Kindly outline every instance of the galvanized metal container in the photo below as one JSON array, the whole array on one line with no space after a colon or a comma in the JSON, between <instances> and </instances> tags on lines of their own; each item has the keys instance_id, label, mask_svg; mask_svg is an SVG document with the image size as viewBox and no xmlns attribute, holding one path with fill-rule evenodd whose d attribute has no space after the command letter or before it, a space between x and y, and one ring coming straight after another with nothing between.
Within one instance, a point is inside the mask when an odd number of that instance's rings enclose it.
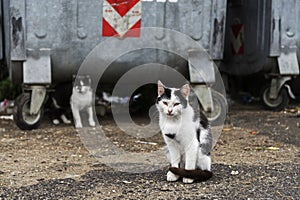
<instances>
[{"instance_id":1,"label":"galvanized metal container","mask_svg":"<svg viewBox=\"0 0 300 200\"><path fill-rule=\"evenodd\" d=\"M221 71L237 76L253 74L258 72L263 73L266 77L270 78L269 83L261 88L257 88L257 90L262 90L261 97L265 106L270 109L275 110L282 110L288 103L289 96L294 97L292 91L287 82L294 77L299 75L299 66L298 62L299 56L299 36L300 26L298 25L300 20L300 2L296 0L233 0L228 2L227 11L226 33L223 63L220 66Z\"/></svg>"},{"instance_id":2,"label":"galvanized metal container","mask_svg":"<svg viewBox=\"0 0 300 200\"><path fill-rule=\"evenodd\" d=\"M42 0L38 1L34 0L7 0L2 2L3 6L3 10L5 38L5 54L10 70L10 74L14 82L30 84L51 84L71 79L72 75L76 73L83 60L92 49L105 38L102 34L103 30L103 12L106 1L100 0L92 0L88 1L82 0L51 0L53 1ZM198 41L204 48L208 50L214 59L221 59L223 54L224 29L226 9L226 2L215 0L174 0L145 0L141 2L141 27L160 27L173 29L189 35L196 41ZM23 67L24 63L30 61L31 57L45 56L49 55L51 63L46 67L51 68L41 70L40 66L35 66L31 61L30 66ZM26 73L30 73L33 69L35 72L35 76L26 77ZM128 0L124 1L114 1L117 3L128 3ZM114 73L118 74L117 68ZM36 65L41 64L37 62Z\"/></svg>"},{"instance_id":3,"label":"galvanized metal container","mask_svg":"<svg viewBox=\"0 0 300 200\"><path fill-rule=\"evenodd\" d=\"M299 40L298 34L299 30L298 22L299 22L300 3L296 0L233 0L228 4L227 15L227 21L226 36L224 54L224 63L221 68L224 71L231 74L242 75L252 74L265 69L271 71L271 68L279 67L279 73L282 75L295 75L299 74L299 69L297 59L297 51ZM273 58L277 59L278 63L270 61L269 58Z\"/></svg>"},{"instance_id":4,"label":"galvanized metal container","mask_svg":"<svg viewBox=\"0 0 300 200\"><path fill-rule=\"evenodd\" d=\"M205 90L209 97L201 97L206 110L212 110L212 96L209 89L198 89L197 84L203 84L203 79L191 72L192 65L188 62L196 62L199 69L205 63L204 69L206 80L210 83L215 81L213 65L213 60L221 60L223 55L226 13L226 1L220 0L91 0L38 0L1 0L2 6L3 26L4 30L0 30L0 38L3 32L5 44L0 44L0 58L7 63L12 81L16 83L23 83L30 95L28 99L28 92L19 102L23 104L29 104L29 121L20 119L19 127L26 129L35 128L38 121L33 117L40 118L40 110L46 94L46 87L73 79L71 75L76 74L81 64L88 54L101 42L116 33L120 36L126 36L126 30L133 27L158 27L172 29L188 35L196 42L202 45L209 53L212 59L202 59L197 56L204 56L199 52L195 52L187 47L185 53L189 55L186 60L180 61L174 56L167 54L163 54L159 51L150 51L140 56L133 53L127 56L119 58L110 68L102 81L110 83L114 83L125 72L143 61L155 58L151 62L167 63L171 66L176 66L177 70L185 74L195 86L195 90L202 94L201 90ZM164 30L155 38L166 43L173 42L166 40ZM126 11L123 5L134 6ZM115 9L122 6L117 15ZM127 15L127 11L132 11L131 15ZM138 37L142 32L133 36ZM23 114L16 114L21 118Z\"/></svg>"}]
</instances>

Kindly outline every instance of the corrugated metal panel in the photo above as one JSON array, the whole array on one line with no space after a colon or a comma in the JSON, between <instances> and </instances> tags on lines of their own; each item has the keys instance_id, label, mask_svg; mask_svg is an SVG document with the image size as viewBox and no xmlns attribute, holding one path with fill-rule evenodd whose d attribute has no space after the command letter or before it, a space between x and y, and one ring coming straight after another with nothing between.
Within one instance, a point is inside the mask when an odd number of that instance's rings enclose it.
<instances>
[{"instance_id":1,"label":"corrugated metal panel","mask_svg":"<svg viewBox=\"0 0 300 200\"><path fill-rule=\"evenodd\" d=\"M225 34L226 11L226 1L214 0L213 1L212 6L211 27L212 33L211 31L210 37L211 35L210 42L210 52L211 56L215 59L222 59L223 57L224 46Z\"/></svg>"},{"instance_id":2,"label":"corrugated metal panel","mask_svg":"<svg viewBox=\"0 0 300 200\"><path fill-rule=\"evenodd\" d=\"M227 73L241 75L251 74L262 70L267 58L269 54L270 42L271 7L271 0L233 0L228 4L227 11L226 34L224 53L224 65L220 68Z\"/></svg>"},{"instance_id":3,"label":"corrugated metal panel","mask_svg":"<svg viewBox=\"0 0 300 200\"><path fill-rule=\"evenodd\" d=\"M272 0L272 25L270 31L271 36L270 55L273 56L279 56L282 49L288 47L296 48L299 38L299 32L300 28L299 24L300 16L299 11L300 13L300 2L296 0Z\"/></svg>"},{"instance_id":4,"label":"corrugated metal panel","mask_svg":"<svg viewBox=\"0 0 300 200\"><path fill-rule=\"evenodd\" d=\"M25 1L15 0L9 0L11 1L10 14L10 46L11 50L10 52L12 61L22 61L26 59L25 40L25 30L26 32L25 23Z\"/></svg>"},{"instance_id":5,"label":"corrugated metal panel","mask_svg":"<svg viewBox=\"0 0 300 200\"><path fill-rule=\"evenodd\" d=\"M283 0L285 1L280 1L281 5L280 4L281 12L281 48L283 48L287 46L296 48L297 43L299 39L299 24L299 18L300 12L299 14L300 8L300 4L299 0Z\"/></svg>"},{"instance_id":6,"label":"corrugated metal panel","mask_svg":"<svg viewBox=\"0 0 300 200\"><path fill-rule=\"evenodd\" d=\"M272 25L270 31L271 39L270 50L270 56L278 57L278 61L279 71L281 75L299 75L299 69L297 57L297 50L299 47L299 28L300 6L300 2L297 0L272 0Z\"/></svg>"},{"instance_id":7,"label":"corrugated metal panel","mask_svg":"<svg viewBox=\"0 0 300 200\"><path fill-rule=\"evenodd\" d=\"M270 34L271 32L270 39L270 56L279 56L280 54L280 47L281 21L281 4L282 0L273 0L272 3L272 10L271 25Z\"/></svg>"},{"instance_id":8,"label":"corrugated metal panel","mask_svg":"<svg viewBox=\"0 0 300 200\"><path fill-rule=\"evenodd\" d=\"M3 53L4 47L2 42L3 40L3 18L2 7L2 3L0 0L0 60L4 59L3 58Z\"/></svg>"},{"instance_id":9,"label":"corrugated metal panel","mask_svg":"<svg viewBox=\"0 0 300 200\"><path fill-rule=\"evenodd\" d=\"M105 39L102 35L103 0L39 0L37 4L36 0L11 0L8 2L10 9L10 43L11 61L21 61L26 59L26 49L31 49L36 50L44 48L51 49L51 62L53 74L53 80L61 78L65 79L65 76L61 77L61 74L70 75L78 70L81 63L91 50L99 43ZM208 50L211 55L214 59L222 59L226 10L226 1L220 0L150 0L141 0L142 4L141 15L141 27L162 27L172 29L186 34L190 36ZM120 0L115 2L128 3L127 0ZM165 36L163 30L158 38ZM134 62L129 64L134 66Z\"/></svg>"}]
</instances>

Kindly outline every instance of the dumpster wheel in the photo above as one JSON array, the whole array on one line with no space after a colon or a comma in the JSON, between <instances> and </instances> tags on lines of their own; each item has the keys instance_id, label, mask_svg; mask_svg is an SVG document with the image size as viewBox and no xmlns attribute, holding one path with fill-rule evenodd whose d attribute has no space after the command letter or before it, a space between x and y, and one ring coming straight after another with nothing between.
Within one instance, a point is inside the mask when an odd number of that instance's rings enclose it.
<instances>
[{"instance_id":1,"label":"dumpster wheel","mask_svg":"<svg viewBox=\"0 0 300 200\"><path fill-rule=\"evenodd\" d=\"M287 91L285 87L282 87L280 90L276 99L270 99L270 85L266 85L262 90L261 97L262 103L265 108L269 110L276 111L282 111L289 103L289 96Z\"/></svg>"},{"instance_id":2,"label":"dumpster wheel","mask_svg":"<svg viewBox=\"0 0 300 200\"><path fill-rule=\"evenodd\" d=\"M14 108L13 113L14 120L16 124L20 129L25 130L30 130L34 129L38 127L43 116L43 106L37 114L30 114L30 93L23 93L16 99Z\"/></svg>"},{"instance_id":3,"label":"dumpster wheel","mask_svg":"<svg viewBox=\"0 0 300 200\"><path fill-rule=\"evenodd\" d=\"M227 104L225 99L223 95L218 92L214 91L212 91L212 97L214 106L214 110L211 112L207 112L205 113L212 126L222 125L224 122L226 117L227 111Z\"/></svg>"}]
</instances>

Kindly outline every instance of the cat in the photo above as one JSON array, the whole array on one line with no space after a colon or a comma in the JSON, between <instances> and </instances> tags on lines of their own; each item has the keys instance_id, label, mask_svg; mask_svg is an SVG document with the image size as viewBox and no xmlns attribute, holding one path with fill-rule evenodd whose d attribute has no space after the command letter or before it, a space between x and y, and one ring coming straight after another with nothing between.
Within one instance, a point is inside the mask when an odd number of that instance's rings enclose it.
<instances>
[{"instance_id":1,"label":"cat","mask_svg":"<svg viewBox=\"0 0 300 200\"><path fill-rule=\"evenodd\" d=\"M93 110L92 106L93 104L93 91L91 87L91 79L89 75L77 75L77 76L73 84L73 86L71 98L70 103L73 116L76 129L77 128L82 128L82 121L81 119L80 112L84 110L87 111L88 117L89 126L94 127L95 125Z\"/></svg>"},{"instance_id":2,"label":"cat","mask_svg":"<svg viewBox=\"0 0 300 200\"><path fill-rule=\"evenodd\" d=\"M61 120L64 124L69 124L73 123L67 118L66 114L67 112L70 108L70 99L72 92L72 82L64 82L66 83L61 83L57 85L54 89L54 91L50 93L49 103L50 105L50 110L49 112L50 118L53 124L56 125L60 124Z\"/></svg>"},{"instance_id":3,"label":"cat","mask_svg":"<svg viewBox=\"0 0 300 200\"><path fill-rule=\"evenodd\" d=\"M159 125L169 154L167 155L171 165L167 174L167 181L176 181L181 177L183 177L183 183L192 183L196 180L206 180L212 177L210 152L212 148L212 136L209 122L205 116L200 110L199 106L193 108L192 103L189 99L190 93L191 93L189 84L185 84L180 88L170 88L163 85L161 81L158 80L157 89L158 96L156 102L156 106L159 113Z\"/></svg>"}]
</instances>

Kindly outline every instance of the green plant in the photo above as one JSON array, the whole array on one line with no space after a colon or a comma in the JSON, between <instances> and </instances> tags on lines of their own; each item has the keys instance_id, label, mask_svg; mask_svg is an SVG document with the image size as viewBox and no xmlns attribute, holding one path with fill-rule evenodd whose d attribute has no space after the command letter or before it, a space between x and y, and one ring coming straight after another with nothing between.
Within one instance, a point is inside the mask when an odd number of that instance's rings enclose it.
<instances>
[{"instance_id":1,"label":"green plant","mask_svg":"<svg viewBox=\"0 0 300 200\"><path fill-rule=\"evenodd\" d=\"M3 101L5 99L10 99L10 100L14 99L21 93L21 89L20 85L16 85L12 84L12 83L8 77L0 81L0 101Z\"/></svg>"}]
</instances>

